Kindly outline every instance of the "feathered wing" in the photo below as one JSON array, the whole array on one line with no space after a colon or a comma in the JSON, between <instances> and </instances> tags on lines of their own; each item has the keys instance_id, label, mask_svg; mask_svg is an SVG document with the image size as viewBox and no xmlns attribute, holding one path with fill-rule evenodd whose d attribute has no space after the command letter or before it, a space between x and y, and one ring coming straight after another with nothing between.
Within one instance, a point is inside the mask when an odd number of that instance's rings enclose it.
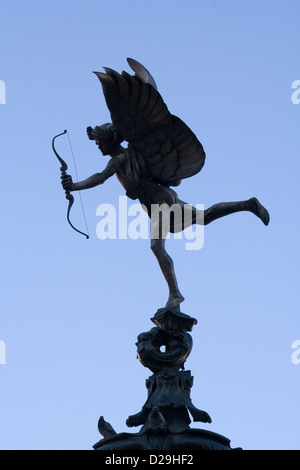
<instances>
[{"instance_id":1,"label":"feathered wing","mask_svg":"<svg viewBox=\"0 0 300 470\"><path fill-rule=\"evenodd\" d=\"M194 175L200 171L205 161L205 153L201 144L195 135L185 123L177 117L171 114L156 88L154 79L145 67L132 59L128 59L129 64L137 74L133 76L124 71L120 74L110 68L105 68L105 73L95 72L101 83L105 99L111 115L112 122L125 139L143 158L146 164L146 176L159 183L167 186L178 185L180 180Z\"/></svg>"},{"instance_id":2,"label":"feathered wing","mask_svg":"<svg viewBox=\"0 0 300 470\"><path fill-rule=\"evenodd\" d=\"M131 58L127 58L127 61L130 66L134 71L136 76L141 79L144 83L148 83L154 87L156 91L157 90L157 86L153 77L147 69L141 64L137 61Z\"/></svg>"}]
</instances>

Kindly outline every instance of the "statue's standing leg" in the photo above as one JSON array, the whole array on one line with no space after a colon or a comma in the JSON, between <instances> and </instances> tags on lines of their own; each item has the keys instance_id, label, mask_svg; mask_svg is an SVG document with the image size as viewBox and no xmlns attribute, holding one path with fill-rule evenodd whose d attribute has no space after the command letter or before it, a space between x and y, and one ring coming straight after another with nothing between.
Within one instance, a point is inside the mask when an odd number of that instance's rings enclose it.
<instances>
[{"instance_id":1,"label":"statue's standing leg","mask_svg":"<svg viewBox=\"0 0 300 470\"><path fill-rule=\"evenodd\" d=\"M159 263L161 269L167 282L169 289L169 298L165 308L179 309L180 303L184 301L184 297L181 294L179 290L174 268L173 260L168 254L165 249L165 239L151 239L151 248L157 259Z\"/></svg>"},{"instance_id":2,"label":"statue's standing leg","mask_svg":"<svg viewBox=\"0 0 300 470\"><path fill-rule=\"evenodd\" d=\"M175 273L173 260L165 250L165 244L166 238L170 230L170 213L168 209L169 206L166 202L165 205L160 206L160 214L152 214L151 221L151 248L157 259L163 274L167 282L169 289L169 298L165 308L180 309L180 303L184 301L184 298L180 292L179 289Z\"/></svg>"}]
</instances>

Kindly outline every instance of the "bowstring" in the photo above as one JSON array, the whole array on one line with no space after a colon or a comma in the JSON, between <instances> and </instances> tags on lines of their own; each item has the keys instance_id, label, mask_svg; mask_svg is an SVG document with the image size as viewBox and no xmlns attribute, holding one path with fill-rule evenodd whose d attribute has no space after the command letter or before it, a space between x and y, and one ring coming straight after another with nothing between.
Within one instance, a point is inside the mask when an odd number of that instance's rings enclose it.
<instances>
[{"instance_id":1,"label":"bowstring","mask_svg":"<svg viewBox=\"0 0 300 470\"><path fill-rule=\"evenodd\" d=\"M71 152L73 161L74 168L75 170L75 174L77 182L79 181L77 167L75 158L73 150L72 145L68 131L67 130L67 135ZM90 236L86 218L86 215L84 209L81 193L81 191L78 191L79 195L80 203L84 219L85 227L86 227L87 235Z\"/></svg>"}]
</instances>

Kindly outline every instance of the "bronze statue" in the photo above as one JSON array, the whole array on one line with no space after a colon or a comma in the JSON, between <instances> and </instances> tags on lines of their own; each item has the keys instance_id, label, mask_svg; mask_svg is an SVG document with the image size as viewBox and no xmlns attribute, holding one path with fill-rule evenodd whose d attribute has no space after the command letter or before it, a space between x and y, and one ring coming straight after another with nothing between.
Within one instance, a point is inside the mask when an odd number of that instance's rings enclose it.
<instances>
[{"instance_id":1,"label":"bronze statue","mask_svg":"<svg viewBox=\"0 0 300 470\"><path fill-rule=\"evenodd\" d=\"M165 308L180 310L180 303L184 300L177 283L172 259L165 250L165 241L169 232L176 233L193 224L208 224L217 219L236 212L248 211L260 218L266 226L269 222L269 214L255 197L245 201L219 203L201 212L180 200L176 192L171 188L179 185L183 179L193 176L201 170L205 161L205 151L195 135L183 121L171 114L158 91L155 81L146 68L133 59L126 59L136 75L131 75L124 71L120 74L110 68L105 68L105 73L95 72L101 83L105 99L111 115L112 123L87 128L87 133L90 140L94 140L103 155L111 157L105 169L80 182L73 182L71 176L64 174L62 178L62 185L66 192L88 189L102 184L109 178L115 174L126 191L127 196L131 199L138 199L147 212L151 220L151 233L159 233L157 237L151 237L151 248L157 259L169 287L169 297ZM185 214L178 223L168 209L177 204ZM161 206L161 217L153 217L153 204ZM124 141L128 142L127 149L120 145Z\"/></svg>"}]
</instances>

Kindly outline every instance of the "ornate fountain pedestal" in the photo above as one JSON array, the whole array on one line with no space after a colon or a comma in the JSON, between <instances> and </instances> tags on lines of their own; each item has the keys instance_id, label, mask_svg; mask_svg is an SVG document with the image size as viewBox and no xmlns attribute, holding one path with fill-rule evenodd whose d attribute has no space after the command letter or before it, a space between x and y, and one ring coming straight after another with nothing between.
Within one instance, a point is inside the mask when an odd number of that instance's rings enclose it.
<instances>
[{"instance_id":1,"label":"ornate fountain pedestal","mask_svg":"<svg viewBox=\"0 0 300 470\"><path fill-rule=\"evenodd\" d=\"M194 422L211 423L211 418L207 413L195 407L190 396L193 383L193 378L190 371L184 370L184 364L192 349L192 338L189 333L197 322L196 319L177 311L169 309L160 309L151 320L156 326L149 331L138 335L137 348L138 358L143 365L154 373L146 381L148 396L142 410L127 419L126 424L130 427L142 426L138 433L107 433L104 438L94 445L94 450L174 450L178 451L215 450L232 450L228 439L218 434L205 430L189 428L191 414ZM159 411L160 420L151 419L151 413L154 409Z\"/></svg>"}]
</instances>

